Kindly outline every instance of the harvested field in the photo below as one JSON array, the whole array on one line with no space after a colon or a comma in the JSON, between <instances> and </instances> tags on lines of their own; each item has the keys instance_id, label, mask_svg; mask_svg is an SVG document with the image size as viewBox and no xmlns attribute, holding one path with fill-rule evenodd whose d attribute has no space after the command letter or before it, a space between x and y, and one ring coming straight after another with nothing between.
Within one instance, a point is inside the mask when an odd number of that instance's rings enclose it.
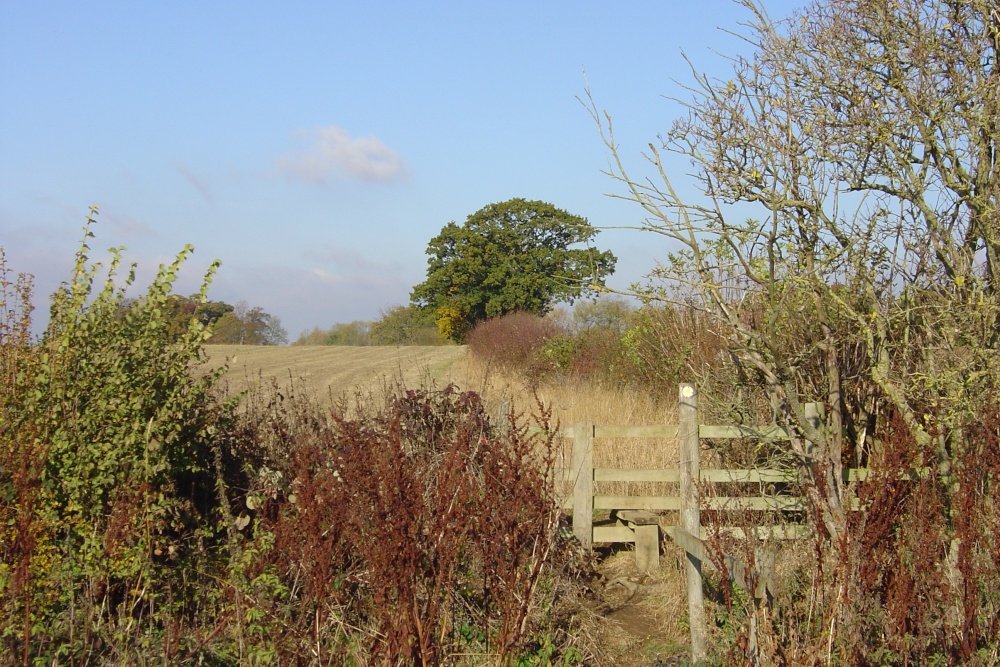
<instances>
[{"instance_id":1,"label":"harvested field","mask_svg":"<svg viewBox=\"0 0 1000 667\"><path fill-rule=\"evenodd\" d=\"M465 346L363 346L262 346L208 345L203 348L207 356L206 369L217 368L228 362L229 370L222 381L231 392L239 392L258 384L270 384L272 380L285 389L294 382L296 391L304 391L316 399L324 400L353 394L358 391L378 391L389 382L400 382L406 386L426 385L432 381L443 384L453 381L452 366L465 355Z\"/></svg>"}]
</instances>

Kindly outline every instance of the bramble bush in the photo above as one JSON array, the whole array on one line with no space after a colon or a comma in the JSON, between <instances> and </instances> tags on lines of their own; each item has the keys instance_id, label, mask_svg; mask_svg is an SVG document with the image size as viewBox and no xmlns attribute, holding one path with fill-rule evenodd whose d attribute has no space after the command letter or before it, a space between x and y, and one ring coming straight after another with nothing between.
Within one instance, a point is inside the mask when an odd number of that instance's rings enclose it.
<instances>
[{"instance_id":1,"label":"bramble bush","mask_svg":"<svg viewBox=\"0 0 1000 667\"><path fill-rule=\"evenodd\" d=\"M448 388L411 390L390 394L382 405L368 404L352 417L336 414L325 424L273 404L252 415L262 465L247 497L245 550L252 555L253 577L269 577L286 595L280 605L261 601L259 595L247 593L265 629L258 638L281 662L302 663L318 652L320 664L348 662L364 655L386 664L451 664L459 654L488 655L500 665L529 649L542 619L536 611L538 586L551 575L548 564L556 546L558 513L547 478L553 463L552 431L543 441L528 436L523 420L511 414L499 425L487 416L479 395Z\"/></svg>"},{"instance_id":2,"label":"bramble bush","mask_svg":"<svg viewBox=\"0 0 1000 667\"><path fill-rule=\"evenodd\" d=\"M525 313L517 313L480 322L467 336L466 343L474 356L505 371L521 374L531 381L572 378L605 386L630 387L671 396L679 382L696 378L701 386L712 384L716 394L728 393L734 383L728 358L723 354L720 334L709 318L691 309L676 305L647 305L635 310L620 300L608 299L603 301L578 303L573 313L571 326L553 317L545 318Z\"/></svg>"},{"instance_id":3,"label":"bramble bush","mask_svg":"<svg viewBox=\"0 0 1000 667\"><path fill-rule=\"evenodd\" d=\"M545 355L546 346L553 340L566 335L566 331L553 320L529 313L513 313L480 322L467 335L465 341L473 355L500 369L524 374L530 379L537 379L551 369L552 365Z\"/></svg>"}]
</instances>

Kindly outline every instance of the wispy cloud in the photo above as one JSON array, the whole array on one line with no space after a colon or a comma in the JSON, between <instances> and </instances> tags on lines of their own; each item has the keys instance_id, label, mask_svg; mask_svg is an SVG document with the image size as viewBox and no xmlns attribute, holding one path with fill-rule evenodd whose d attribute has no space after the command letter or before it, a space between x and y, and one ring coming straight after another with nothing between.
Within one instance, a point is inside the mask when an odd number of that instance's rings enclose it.
<instances>
[{"instance_id":1,"label":"wispy cloud","mask_svg":"<svg viewBox=\"0 0 1000 667\"><path fill-rule=\"evenodd\" d=\"M177 171L195 190L199 192L202 196L209 204L214 205L214 199L211 190L205 182L197 177L181 163L178 162L173 165Z\"/></svg>"},{"instance_id":2,"label":"wispy cloud","mask_svg":"<svg viewBox=\"0 0 1000 667\"><path fill-rule=\"evenodd\" d=\"M308 272L311 274L322 283L329 284L349 284L351 281L347 275L336 273L332 273L323 269L312 269Z\"/></svg>"},{"instance_id":3,"label":"wispy cloud","mask_svg":"<svg viewBox=\"0 0 1000 667\"><path fill-rule=\"evenodd\" d=\"M102 207L101 214L99 221L110 225L115 231L116 237L126 241L131 241L155 236L154 231L148 223L136 217L124 212L114 210L109 207Z\"/></svg>"},{"instance_id":4,"label":"wispy cloud","mask_svg":"<svg viewBox=\"0 0 1000 667\"><path fill-rule=\"evenodd\" d=\"M373 135L355 138L342 128L335 126L327 126L301 132L309 142L308 150L278 158L279 169L290 176L310 183L324 183L332 179L345 177L367 182L389 183L404 180L407 175L406 166L397 152Z\"/></svg>"}]
</instances>

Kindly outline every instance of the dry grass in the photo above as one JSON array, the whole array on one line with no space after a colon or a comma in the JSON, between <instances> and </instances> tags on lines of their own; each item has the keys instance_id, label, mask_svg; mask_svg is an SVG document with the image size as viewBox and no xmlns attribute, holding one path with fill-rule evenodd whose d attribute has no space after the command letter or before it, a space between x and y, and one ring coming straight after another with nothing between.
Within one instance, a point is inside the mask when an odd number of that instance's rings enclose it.
<instances>
[{"instance_id":1,"label":"dry grass","mask_svg":"<svg viewBox=\"0 0 1000 667\"><path fill-rule=\"evenodd\" d=\"M504 400L510 400L515 410L530 414L535 407L535 392L545 405L551 406L554 420L562 426L569 426L580 421L601 425L651 425L676 423L676 398L641 395L636 392L602 387L580 382L546 383L533 390L522 378L500 373L469 354L453 370L457 381L465 387L480 392L493 406ZM679 449L675 439L616 438L594 440L594 466L608 468L676 468L679 463ZM598 493L640 495L676 494L676 488L652 483L598 483ZM569 459L568 443L563 455Z\"/></svg>"},{"instance_id":2,"label":"dry grass","mask_svg":"<svg viewBox=\"0 0 1000 667\"><path fill-rule=\"evenodd\" d=\"M685 656L689 653L690 634L687 624L686 578L683 568L683 552L667 539L662 546L661 567L657 572L641 576L635 569L634 553L630 549L618 550L601 563L601 571L607 581L624 578L643 584L640 592L632 594L622 587L613 586L606 591L600 612L585 622L582 631L601 647L594 662L621 665L645 665L657 658ZM545 383L533 389L523 378L501 373L469 354L453 368L456 381L486 397L493 406L508 399L517 411L529 414L535 409L535 396L552 408L553 418L565 427L579 421L608 425L648 425L676 423L676 397L646 395L579 382ZM621 468L677 468L680 450L675 439L595 439L594 462L596 467ZM632 495L677 495L676 485L648 483L597 483L597 493ZM665 523L676 523L673 517L664 517ZM569 441L563 455L569 457Z\"/></svg>"},{"instance_id":3,"label":"dry grass","mask_svg":"<svg viewBox=\"0 0 1000 667\"><path fill-rule=\"evenodd\" d=\"M349 346L293 346L289 347L213 345L204 347L207 357L205 369L216 368L228 362L229 369L224 379L231 392L238 392L274 379L282 389L294 384L296 392L305 392L317 401L369 391L378 393L387 382L413 388L431 383L443 384L453 382L463 389L477 391L492 406L509 399L517 411L529 414L536 408L533 390L523 380L496 372L470 356L462 346L357 347ZM667 424L676 422L675 402L670 396L661 398L577 383L543 385L537 389L538 397L553 409L553 419L566 426L582 421L598 424ZM599 467L639 468L676 467L679 458L675 441L626 438L595 442L595 465Z\"/></svg>"},{"instance_id":4,"label":"dry grass","mask_svg":"<svg viewBox=\"0 0 1000 667\"><path fill-rule=\"evenodd\" d=\"M602 572L609 582L625 580L638 585L634 592L619 584L610 585L605 594L609 607L606 617L619 627L629 645L619 648L620 657L617 664L626 665L647 665L654 659L688 655L690 636L687 621L686 577L683 552L667 540L662 547L661 566L657 572L639 575L635 569L632 551L619 551L602 562Z\"/></svg>"}]
</instances>

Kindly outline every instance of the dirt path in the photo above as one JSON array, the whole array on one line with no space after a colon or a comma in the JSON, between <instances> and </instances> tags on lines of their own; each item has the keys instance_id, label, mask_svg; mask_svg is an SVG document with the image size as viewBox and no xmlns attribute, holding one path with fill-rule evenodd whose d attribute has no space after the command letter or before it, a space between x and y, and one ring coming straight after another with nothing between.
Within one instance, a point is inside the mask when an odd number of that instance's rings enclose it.
<instances>
[{"instance_id":1,"label":"dirt path","mask_svg":"<svg viewBox=\"0 0 1000 667\"><path fill-rule=\"evenodd\" d=\"M661 557L661 568L654 574L644 574L635 569L633 551L625 548L603 559L598 568L604 580L599 613L617 627L618 638L624 649L618 663L624 667L645 667L684 664L689 654L689 638L685 620L676 613L678 609L686 606L685 583L675 554L669 547ZM610 582L625 581L638 586L629 586Z\"/></svg>"}]
</instances>

